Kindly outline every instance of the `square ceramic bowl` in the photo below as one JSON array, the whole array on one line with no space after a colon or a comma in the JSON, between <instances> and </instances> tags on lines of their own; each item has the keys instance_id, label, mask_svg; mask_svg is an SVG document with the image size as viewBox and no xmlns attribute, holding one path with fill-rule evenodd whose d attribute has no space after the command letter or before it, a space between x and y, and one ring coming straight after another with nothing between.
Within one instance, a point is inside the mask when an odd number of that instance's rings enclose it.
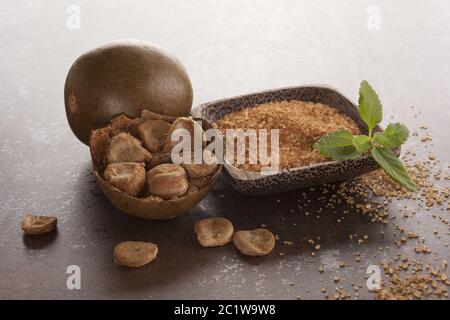
<instances>
[{"instance_id":1,"label":"square ceramic bowl","mask_svg":"<svg viewBox=\"0 0 450 320\"><path fill-rule=\"evenodd\" d=\"M288 169L269 175L263 175L258 172L252 172L241 170L229 163L225 163L224 167L230 178L232 186L240 192L253 195L260 195L277 193L321 184L347 180L379 168L377 164L371 155L365 155L355 159L343 161L330 161L302 167ZM199 105L191 111L191 116L205 119L212 123L229 113L253 107L257 104L287 100L299 100L326 104L341 111L355 121L362 133L367 133L367 127L360 118L357 108L352 102L336 90L326 86L299 86L293 87L276 89L219 100ZM377 126L374 131L381 131L381 128Z\"/></svg>"}]
</instances>

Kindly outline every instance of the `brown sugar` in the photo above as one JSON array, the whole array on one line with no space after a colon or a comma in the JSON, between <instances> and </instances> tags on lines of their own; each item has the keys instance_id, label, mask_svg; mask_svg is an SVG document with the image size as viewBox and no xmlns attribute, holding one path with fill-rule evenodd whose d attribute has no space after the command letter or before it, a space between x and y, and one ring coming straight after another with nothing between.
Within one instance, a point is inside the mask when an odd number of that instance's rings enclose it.
<instances>
[{"instance_id":1,"label":"brown sugar","mask_svg":"<svg viewBox=\"0 0 450 320\"><path fill-rule=\"evenodd\" d=\"M420 261L414 261L411 263L406 263L407 267L406 268L401 265L397 265L387 262L383 264L383 267L387 277L388 283L385 285L377 292L376 299L383 300L396 300L419 299L428 297L439 298L448 297L448 291L447 287L449 284L446 274L438 268L434 268L429 265L427 269ZM410 264L414 272L407 272L408 268Z\"/></svg>"},{"instance_id":2,"label":"brown sugar","mask_svg":"<svg viewBox=\"0 0 450 320\"><path fill-rule=\"evenodd\" d=\"M336 109L324 104L293 100L289 101L273 102L261 104L235 112L226 115L215 123L214 126L220 129L225 138L225 129L241 129L245 130L252 129L268 129L268 145L270 151L270 129L279 129L280 169L294 168L322 162L330 160L322 156L313 148L313 144L323 136L334 131L344 129L351 131L354 134L359 134L360 130L354 121ZM235 164L238 168L249 171L260 171L262 167L261 163L253 164L249 163L248 153L249 151L248 144L246 141L246 164Z\"/></svg>"}]
</instances>

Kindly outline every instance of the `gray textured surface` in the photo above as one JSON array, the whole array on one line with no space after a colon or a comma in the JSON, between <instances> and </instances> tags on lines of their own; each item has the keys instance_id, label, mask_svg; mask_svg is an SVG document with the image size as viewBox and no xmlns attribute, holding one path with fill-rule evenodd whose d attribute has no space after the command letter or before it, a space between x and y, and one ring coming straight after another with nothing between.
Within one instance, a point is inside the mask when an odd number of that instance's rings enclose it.
<instances>
[{"instance_id":1,"label":"gray textured surface","mask_svg":"<svg viewBox=\"0 0 450 320\"><path fill-rule=\"evenodd\" d=\"M392 257L402 250L412 250L408 245L397 251L392 244L392 226L374 225L358 214L349 214L338 227L334 213L325 211L318 218L296 207L302 191L254 199L233 191L225 179L187 216L169 221L145 221L126 216L115 210L99 192L92 175L88 148L75 139L66 122L63 103L63 88L66 72L79 54L104 42L118 38L139 38L156 43L179 57L188 69L194 88L194 104L269 88L312 83L324 83L334 86L355 100L359 82L367 78L379 92L385 108L385 119L392 116L413 128L427 123L433 136L433 150L447 167L449 162L448 135L450 88L448 54L450 50L450 4L446 1L327 1L142 1L130 3L123 1L0 1L0 112L0 298L297 298L322 298L321 287L334 288L331 278L339 268L338 261L353 261L356 249L362 253L362 262L339 271L344 288L352 281L363 285L365 268L385 257ZM237 228L252 228L264 223L284 240L294 241L294 246L284 246L280 240L273 255L256 259L242 258L231 245L213 249L200 248L193 233L193 222L204 216L223 216L231 219ZM112 249L120 240L151 240L159 245L160 253L155 263L138 270L123 270L112 263ZM401 222L406 228L422 233L435 252L428 258L433 262L448 258L448 229L426 212L421 212L413 218ZM59 220L58 234L31 239L23 237L19 226L23 215L30 212L36 214L55 214ZM65 272L68 265L80 265L82 273L82 290L67 290ZM372 31L366 27L367 6L376 3L381 11L381 29ZM68 4L78 4L81 9L81 29L69 30L66 26ZM322 236L322 250L313 258L306 239ZM369 234L369 241L360 247L348 239L347 234ZM326 264L327 272L321 276L316 270L320 264ZM372 298L372 294L362 289L359 297ZM441 239L432 236L435 228L440 229ZM390 214L399 215L394 203Z\"/></svg>"}]
</instances>

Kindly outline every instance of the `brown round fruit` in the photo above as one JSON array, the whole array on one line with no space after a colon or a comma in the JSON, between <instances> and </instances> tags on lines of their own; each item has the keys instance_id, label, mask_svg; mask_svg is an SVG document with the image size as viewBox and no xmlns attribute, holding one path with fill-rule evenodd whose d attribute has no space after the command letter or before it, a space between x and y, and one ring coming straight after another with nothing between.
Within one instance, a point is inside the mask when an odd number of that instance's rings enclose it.
<instances>
[{"instance_id":1,"label":"brown round fruit","mask_svg":"<svg viewBox=\"0 0 450 320\"><path fill-rule=\"evenodd\" d=\"M66 112L69 124L74 133L83 143L88 144L91 131L106 126L114 116L124 114L132 118L138 117L143 109L148 109L159 114L179 117L188 115L191 108L193 95L191 83L187 73L179 60L160 49L143 41L131 40L112 42L82 55L75 61L68 73L65 84L64 93Z\"/></svg>"}]
</instances>

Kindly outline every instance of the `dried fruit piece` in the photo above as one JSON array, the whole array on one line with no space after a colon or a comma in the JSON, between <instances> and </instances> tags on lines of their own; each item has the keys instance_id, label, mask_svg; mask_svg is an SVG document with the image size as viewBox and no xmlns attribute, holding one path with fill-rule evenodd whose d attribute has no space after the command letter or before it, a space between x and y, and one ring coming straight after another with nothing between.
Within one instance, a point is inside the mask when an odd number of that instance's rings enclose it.
<instances>
[{"instance_id":1,"label":"dried fruit piece","mask_svg":"<svg viewBox=\"0 0 450 320\"><path fill-rule=\"evenodd\" d=\"M137 163L150 161L151 155L142 145L141 141L140 141L131 135L125 132L123 132L118 134L111 139L110 144L107 150L106 155L107 162L110 164L112 163L127 162L137 162Z\"/></svg>"},{"instance_id":2,"label":"dried fruit piece","mask_svg":"<svg viewBox=\"0 0 450 320\"><path fill-rule=\"evenodd\" d=\"M269 254L274 248L275 244L275 237L269 230L262 228L258 228L253 230L244 230L238 231L234 234L233 239L234 244L240 252L246 255L253 256L261 256Z\"/></svg>"},{"instance_id":3,"label":"dried fruit piece","mask_svg":"<svg viewBox=\"0 0 450 320\"><path fill-rule=\"evenodd\" d=\"M180 140L175 139L175 141L172 141L172 134L178 129L182 129L187 130L191 138L191 144L190 149L193 150L195 146L194 139L195 141L196 136L201 137L202 147L205 146L206 142L205 134L201 126L195 121L191 118L185 117L180 117L175 120L170 130L166 139L163 151L167 153L171 152L173 147L178 144ZM196 146L199 147L201 146Z\"/></svg>"},{"instance_id":4,"label":"dried fruit piece","mask_svg":"<svg viewBox=\"0 0 450 320\"><path fill-rule=\"evenodd\" d=\"M124 162L118 163L109 164L106 169L104 173L105 178L111 185L124 192L132 196L136 196L140 194L144 187L146 178L146 174L145 167L144 163Z\"/></svg>"},{"instance_id":5,"label":"dried fruit piece","mask_svg":"<svg viewBox=\"0 0 450 320\"><path fill-rule=\"evenodd\" d=\"M182 163L182 165L185 169L190 177L195 178L203 177L208 175L215 171L219 164L218 160L209 150L205 149L203 152L203 157L201 163L195 164L194 157L194 152L191 152L190 163Z\"/></svg>"},{"instance_id":6,"label":"dried fruit piece","mask_svg":"<svg viewBox=\"0 0 450 320\"><path fill-rule=\"evenodd\" d=\"M106 156L110 147L112 138L122 133L128 134L140 140L139 125L148 120L162 120L171 123L173 118L149 112L142 111L142 118L129 118L123 114L114 118L108 126L92 131L90 141L90 148L95 177L100 188L108 199L120 210L131 215L147 219L167 219L182 215L198 203L211 189L220 175L220 166L211 174L205 177L197 178L189 178L183 167L181 184L174 186L179 189L174 193L165 194L164 185L153 187L153 182L145 181L143 190L134 197L120 191L105 179L105 170L108 165ZM162 164L174 163L179 165L178 161L173 161L170 153L164 153L162 149L152 155L141 143L140 147L151 154L151 159L144 162L147 173L152 169ZM209 128L210 124L206 120L202 120L205 128ZM155 196L151 193L147 185L151 184ZM181 151L188 153L189 149ZM137 162L133 161L122 161L118 162ZM183 196L175 196L181 194Z\"/></svg>"},{"instance_id":7,"label":"dried fruit piece","mask_svg":"<svg viewBox=\"0 0 450 320\"><path fill-rule=\"evenodd\" d=\"M26 215L22 223L21 227L25 234L30 235L34 235L38 234L47 233L55 229L57 225L57 218L52 216L42 216L30 215Z\"/></svg>"},{"instance_id":8,"label":"dried fruit piece","mask_svg":"<svg viewBox=\"0 0 450 320\"><path fill-rule=\"evenodd\" d=\"M232 223L228 220L223 218L207 218L196 222L194 230L197 235L197 239L202 246L207 247L221 246L229 243L232 239L233 234L234 230Z\"/></svg>"},{"instance_id":9,"label":"dried fruit piece","mask_svg":"<svg viewBox=\"0 0 450 320\"><path fill-rule=\"evenodd\" d=\"M174 164L160 164L147 172L147 177L149 190L152 195L158 196L163 198L168 199L185 194L188 189L188 181L186 172L182 166Z\"/></svg>"},{"instance_id":10,"label":"dried fruit piece","mask_svg":"<svg viewBox=\"0 0 450 320\"><path fill-rule=\"evenodd\" d=\"M149 242L131 241L126 241L118 244L114 249L113 255L114 257L114 262L119 265L131 267L140 267L145 265L155 259L158 252L158 248L157 245Z\"/></svg>"},{"instance_id":11,"label":"dried fruit piece","mask_svg":"<svg viewBox=\"0 0 450 320\"><path fill-rule=\"evenodd\" d=\"M158 152L162 148L164 144L170 129L172 125L165 121L161 120L147 120L139 125L138 128L139 134L145 148L151 152L154 153Z\"/></svg>"}]
</instances>

